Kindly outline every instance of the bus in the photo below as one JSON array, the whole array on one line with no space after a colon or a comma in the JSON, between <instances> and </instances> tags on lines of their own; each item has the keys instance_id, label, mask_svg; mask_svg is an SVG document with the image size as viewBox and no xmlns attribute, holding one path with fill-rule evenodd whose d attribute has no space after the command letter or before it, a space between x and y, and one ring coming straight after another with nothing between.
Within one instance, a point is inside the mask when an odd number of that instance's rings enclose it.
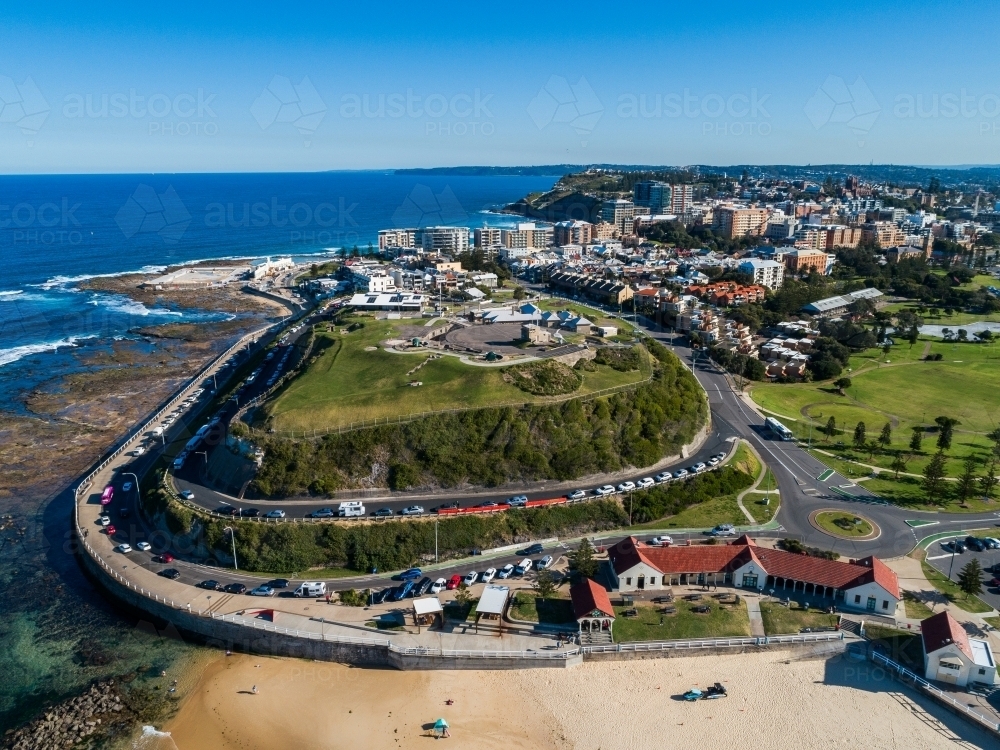
<instances>
[{"instance_id":1,"label":"bus","mask_svg":"<svg viewBox=\"0 0 1000 750\"><path fill-rule=\"evenodd\" d=\"M765 424L770 431L779 439L785 441L790 441L794 439L793 433L781 423L777 420L769 416L765 421Z\"/></svg>"}]
</instances>

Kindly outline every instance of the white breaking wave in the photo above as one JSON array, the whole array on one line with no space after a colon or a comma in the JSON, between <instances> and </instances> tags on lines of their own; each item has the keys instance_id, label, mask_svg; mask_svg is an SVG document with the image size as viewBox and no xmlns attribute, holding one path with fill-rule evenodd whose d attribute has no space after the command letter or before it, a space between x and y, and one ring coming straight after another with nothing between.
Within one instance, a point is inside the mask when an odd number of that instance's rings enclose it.
<instances>
[{"instance_id":1,"label":"white breaking wave","mask_svg":"<svg viewBox=\"0 0 1000 750\"><path fill-rule=\"evenodd\" d=\"M153 274L162 273L168 266L151 265L147 265L137 270L133 270L110 273L92 274L86 274L74 276L56 276L40 284L32 284L31 286L47 290L58 288L64 288L80 282L96 278L110 278L135 274Z\"/></svg>"},{"instance_id":2,"label":"white breaking wave","mask_svg":"<svg viewBox=\"0 0 1000 750\"><path fill-rule=\"evenodd\" d=\"M128 315L145 317L151 315L175 316L179 317L184 316L182 312L158 308L148 308L142 303L124 296L97 294L88 303L110 311Z\"/></svg>"},{"instance_id":3,"label":"white breaking wave","mask_svg":"<svg viewBox=\"0 0 1000 750\"><path fill-rule=\"evenodd\" d=\"M10 290L8 291L0 291L0 300L11 299L15 297L23 294L23 290Z\"/></svg>"},{"instance_id":4,"label":"white breaking wave","mask_svg":"<svg viewBox=\"0 0 1000 750\"><path fill-rule=\"evenodd\" d=\"M140 736L134 742L132 746L134 750L176 750L177 747L172 738L170 733L157 730L154 726L144 725Z\"/></svg>"},{"instance_id":5,"label":"white breaking wave","mask_svg":"<svg viewBox=\"0 0 1000 750\"><path fill-rule=\"evenodd\" d=\"M23 290L12 290L10 291L0 291L0 303L5 302L17 302L38 301L46 299L43 295L29 293L25 294Z\"/></svg>"},{"instance_id":6,"label":"white breaking wave","mask_svg":"<svg viewBox=\"0 0 1000 750\"><path fill-rule=\"evenodd\" d=\"M32 344L6 349L0 349L0 367L32 355L56 350L66 347L75 347L78 341L97 338L96 336L75 336L56 341Z\"/></svg>"}]
</instances>

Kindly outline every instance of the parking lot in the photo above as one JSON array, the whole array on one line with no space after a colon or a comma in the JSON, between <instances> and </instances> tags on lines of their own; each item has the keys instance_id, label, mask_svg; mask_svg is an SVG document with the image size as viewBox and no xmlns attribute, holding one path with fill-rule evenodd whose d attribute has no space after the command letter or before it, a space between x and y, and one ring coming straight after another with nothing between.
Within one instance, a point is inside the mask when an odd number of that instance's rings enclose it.
<instances>
[{"instance_id":1,"label":"parking lot","mask_svg":"<svg viewBox=\"0 0 1000 750\"><path fill-rule=\"evenodd\" d=\"M1000 611L1000 588L989 585L990 580L996 577L1000 577L1000 564L1000 549L989 549L979 552L968 548L962 553L953 554L941 546L953 539L944 539L934 543L928 548L926 560L930 565L953 580L957 582L961 569L973 559L978 560L984 572L983 577L983 592L979 595L982 600ZM1000 538L1000 529L996 529L996 538ZM956 539L963 540L965 536L960 536Z\"/></svg>"}]
</instances>

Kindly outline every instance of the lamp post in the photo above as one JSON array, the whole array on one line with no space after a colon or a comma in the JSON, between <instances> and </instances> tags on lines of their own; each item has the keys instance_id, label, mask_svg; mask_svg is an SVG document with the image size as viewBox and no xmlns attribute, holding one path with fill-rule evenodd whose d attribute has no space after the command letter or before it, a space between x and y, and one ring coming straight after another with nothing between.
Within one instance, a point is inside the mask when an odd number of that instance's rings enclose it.
<instances>
[{"instance_id":1,"label":"lamp post","mask_svg":"<svg viewBox=\"0 0 1000 750\"><path fill-rule=\"evenodd\" d=\"M238 571L238 564L236 555L235 540L235 528L228 526L224 528L224 532L228 531L231 535L232 545L234 560L234 569Z\"/></svg>"}]
</instances>

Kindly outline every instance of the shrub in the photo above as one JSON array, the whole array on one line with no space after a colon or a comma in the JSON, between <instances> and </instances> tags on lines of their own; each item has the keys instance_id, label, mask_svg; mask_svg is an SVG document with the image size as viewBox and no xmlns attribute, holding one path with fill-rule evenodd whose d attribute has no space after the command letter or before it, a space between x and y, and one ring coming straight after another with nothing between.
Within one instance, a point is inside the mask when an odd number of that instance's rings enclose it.
<instances>
[{"instance_id":1,"label":"shrub","mask_svg":"<svg viewBox=\"0 0 1000 750\"><path fill-rule=\"evenodd\" d=\"M637 347L602 347L597 350L594 361L598 364L606 365L620 372L636 371L640 369L641 363L641 355Z\"/></svg>"},{"instance_id":2,"label":"shrub","mask_svg":"<svg viewBox=\"0 0 1000 750\"><path fill-rule=\"evenodd\" d=\"M549 396L571 393L579 388L582 382L582 378L578 372L563 364L552 360L545 360L504 369L503 379L524 391L534 395Z\"/></svg>"}]
</instances>

